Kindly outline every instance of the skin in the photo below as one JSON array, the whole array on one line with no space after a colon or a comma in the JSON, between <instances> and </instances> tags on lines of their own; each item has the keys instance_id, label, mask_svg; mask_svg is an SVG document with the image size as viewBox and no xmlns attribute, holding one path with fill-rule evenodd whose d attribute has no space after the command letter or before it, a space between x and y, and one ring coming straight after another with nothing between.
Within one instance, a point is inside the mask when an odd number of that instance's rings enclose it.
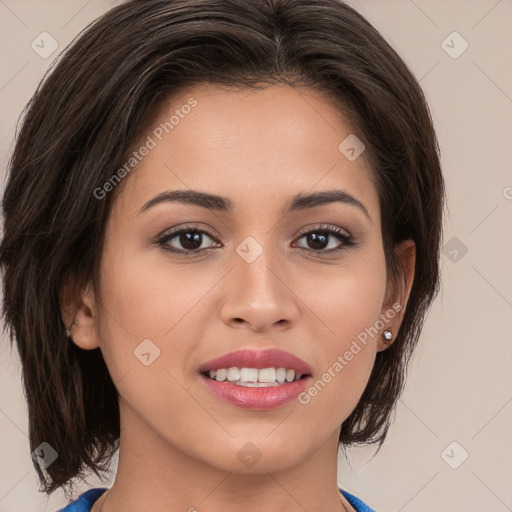
<instances>
[{"instance_id":1,"label":"skin","mask_svg":"<svg viewBox=\"0 0 512 512\"><path fill-rule=\"evenodd\" d=\"M261 90L225 90L201 84L164 104L148 131L141 134L140 142L192 96L198 103L142 161L124 183L108 221L100 274L101 290L76 290L70 282L62 290L62 315L76 345L86 350L100 348L120 394L121 444L116 480L110 491L96 502L92 511L234 511L249 503L251 512L332 511L353 510L337 489L337 444L341 424L354 409L366 385L377 351L388 348L377 335L305 406L296 400L271 411L245 410L220 401L206 389L197 369L201 363L237 349L278 347L310 363L316 381L367 327L372 326L396 301L405 306L414 275L415 244L408 240L396 248L406 276L405 285L392 296L384 258L378 195L364 155L350 162L337 147L353 130L334 107L315 91L273 85ZM229 198L235 206L232 213L214 211L192 204L165 202L138 213L145 203L163 191L192 189ZM196 244L203 251L189 256L168 251L154 242L162 232L188 223L210 232ZM363 204L368 216L357 206L337 202L283 215L282 210L295 194L343 189ZM348 230L358 244L337 252L326 252L344 242L331 234L323 248L313 245L299 230L319 232L319 223ZM162 353L149 367L142 364L133 352L143 339L150 339ZM236 247L248 236L254 237L264 252L250 264L238 255ZM261 452L261 459L251 467L244 466L236 455L249 441ZM398 314L384 326L396 334L403 316ZM177 236L166 247L183 249Z\"/></svg>"}]
</instances>

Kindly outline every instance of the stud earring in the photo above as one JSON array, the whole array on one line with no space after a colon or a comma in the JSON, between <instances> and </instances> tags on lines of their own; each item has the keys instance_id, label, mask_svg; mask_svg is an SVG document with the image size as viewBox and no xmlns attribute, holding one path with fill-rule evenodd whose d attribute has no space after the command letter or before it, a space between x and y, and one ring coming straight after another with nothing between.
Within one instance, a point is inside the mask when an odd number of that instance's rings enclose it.
<instances>
[{"instance_id":1,"label":"stud earring","mask_svg":"<svg viewBox=\"0 0 512 512\"><path fill-rule=\"evenodd\" d=\"M75 320L73 320L72 324L71 324L69 329L68 328L65 329L65 333L68 338L71 338L70 330L69 330L75 323Z\"/></svg>"},{"instance_id":2,"label":"stud earring","mask_svg":"<svg viewBox=\"0 0 512 512\"><path fill-rule=\"evenodd\" d=\"M393 337L393 336L392 332L389 330L384 330L382 334L383 338L386 340L385 343L385 344L389 344L391 341Z\"/></svg>"}]
</instances>

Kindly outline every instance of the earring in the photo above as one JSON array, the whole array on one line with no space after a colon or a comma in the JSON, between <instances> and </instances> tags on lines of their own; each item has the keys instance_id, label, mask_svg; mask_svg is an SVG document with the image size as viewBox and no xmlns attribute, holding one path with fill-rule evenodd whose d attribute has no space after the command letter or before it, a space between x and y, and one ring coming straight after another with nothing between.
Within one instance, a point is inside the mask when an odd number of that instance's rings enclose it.
<instances>
[{"instance_id":1,"label":"earring","mask_svg":"<svg viewBox=\"0 0 512 512\"><path fill-rule=\"evenodd\" d=\"M68 338L71 338L70 330L68 330L75 324L75 320L74 319L72 323L69 328L69 329L67 328L65 329L65 333Z\"/></svg>"},{"instance_id":2,"label":"earring","mask_svg":"<svg viewBox=\"0 0 512 512\"><path fill-rule=\"evenodd\" d=\"M382 334L383 338L386 340L385 343L385 344L389 344L391 341L393 337L393 336L392 332L389 330L384 330Z\"/></svg>"}]
</instances>

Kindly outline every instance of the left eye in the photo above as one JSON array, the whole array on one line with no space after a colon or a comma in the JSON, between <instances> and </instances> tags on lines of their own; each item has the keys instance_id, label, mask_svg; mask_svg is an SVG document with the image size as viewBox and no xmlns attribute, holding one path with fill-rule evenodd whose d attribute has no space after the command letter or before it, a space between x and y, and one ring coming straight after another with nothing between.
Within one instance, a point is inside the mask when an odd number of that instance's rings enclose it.
<instances>
[{"instance_id":1,"label":"left eye","mask_svg":"<svg viewBox=\"0 0 512 512\"><path fill-rule=\"evenodd\" d=\"M311 230L302 234L299 239L300 240L306 237L306 243L310 247L303 247L307 250L315 252L332 252L339 251L356 244L351 235L338 228L330 226L326 226ZM334 241L334 238L338 240L337 245Z\"/></svg>"}]
</instances>

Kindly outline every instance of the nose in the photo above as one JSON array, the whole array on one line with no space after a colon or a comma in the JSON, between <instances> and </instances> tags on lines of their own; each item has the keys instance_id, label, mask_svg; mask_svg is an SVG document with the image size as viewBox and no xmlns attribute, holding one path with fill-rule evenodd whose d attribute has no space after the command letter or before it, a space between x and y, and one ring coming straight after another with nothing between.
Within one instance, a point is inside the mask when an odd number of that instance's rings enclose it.
<instances>
[{"instance_id":1,"label":"nose","mask_svg":"<svg viewBox=\"0 0 512 512\"><path fill-rule=\"evenodd\" d=\"M259 333L286 330L296 323L299 316L298 297L293 290L290 273L284 271L283 264L277 265L277 258L267 258L267 251L263 250L262 254L254 261L248 263L237 255L235 256L234 267L224 283L224 300L221 312L223 322L231 327L248 329Z\"/></svg>"}]
</instances>

